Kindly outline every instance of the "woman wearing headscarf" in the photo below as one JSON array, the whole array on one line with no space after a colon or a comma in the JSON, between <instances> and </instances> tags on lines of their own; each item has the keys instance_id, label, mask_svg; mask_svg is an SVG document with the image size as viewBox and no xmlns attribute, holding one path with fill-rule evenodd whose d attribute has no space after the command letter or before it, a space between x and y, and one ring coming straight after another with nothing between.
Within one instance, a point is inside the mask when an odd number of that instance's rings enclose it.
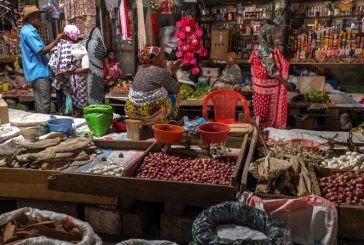
<instances>
[{"instance_id":1,"label":"woman wearing headscarf","mask_svg":"<svg viewBox=\"0 0 364 245\"><path fill-rule=\"evenodd\" d=\"M53 48L51 52L51 58L49 62L49 65L56 76L53 86L56 88L58 96L63 96L63 92L64 86L70 85L72 104L75 110L75 114L78 115L82 114L83 108L88 105L87 94L87 78L89 67L89 59L87 50L79 41L81 34L77 26L73 25L67 25L64 29L65 38L60 40L56 47Z\"/></svg>"},{"instance_id":2,"label":"woman wearing headscarf","mask_svg":"<svg viewBox=\"0 0 364 245\"><path fill-rule=\"evenodd\" d=\"M287 119L287 109L288 105L287 96L287 90L291 89L291 85L287 82L290 63L285 59L283 55L275 46L275 36L279 33L279 29L274 25L267 24L261 27L258 37L259 46L254 50L250 58L251 70L253 84L254 104L254 116L260 118L260 126L263 128L269 127L280 128L285 128Z\"/></svg>"},{"instance_id":3,"label":"woman wearing headscarf","mask_svg":"<svg viewBox=\"0 0 364 245\"><path fill-rule=\"evenodd\" d=\"M87 79L88 86L87 88L88 104L103 104L105 96L104 85L104 76L103 72L104 68L104 59L107 53L107 51L101 31L95 26L86 37L83 41L83 44L86 48L88 52L89 56L90 65L89 69L89 73Z\"/></svg>"},{"instance_id":4,"label":"woman wearing headscarf","mask_svg":"<svg viewBox=\"0 0 364 245\"><path fill-rule=\"evenodd\" d=\"M151 46L146 48L139 53L139 60L141 64L136 74L129 93L128 99L125 106L125 113L131 118L146 121L160 121L166 119L170 116L176 116L179 109L175 100L170 101L170 96L178 94L180 85L176 77L176 73L179 67L180 62L168 68L165 58L164 53L160 48Z\"/></svg>"}]
</instances>

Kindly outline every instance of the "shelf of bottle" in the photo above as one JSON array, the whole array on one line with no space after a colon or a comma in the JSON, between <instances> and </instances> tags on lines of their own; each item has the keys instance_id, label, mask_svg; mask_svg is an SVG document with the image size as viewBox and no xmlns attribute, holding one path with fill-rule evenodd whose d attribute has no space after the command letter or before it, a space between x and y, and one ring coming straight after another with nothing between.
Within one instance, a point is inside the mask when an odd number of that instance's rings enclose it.
<instances>
[{"instance_id":1,"label":"shelf of bottle","mask_svg":"<svg viewBox=\"0 0 364 245\"><path fill-rule=\"evenodd\" d=\"M324 19L337 18L351 18L364 17L364 14L359 14L361 15L346 15L330 16L320 16L316 18L320 19ZM293 17L290 18L293 19L314 19L317 17L311 17L312 16L306 17L307 16L303 17L297 17L293 16Z\"/></svg>"}]
</instances>

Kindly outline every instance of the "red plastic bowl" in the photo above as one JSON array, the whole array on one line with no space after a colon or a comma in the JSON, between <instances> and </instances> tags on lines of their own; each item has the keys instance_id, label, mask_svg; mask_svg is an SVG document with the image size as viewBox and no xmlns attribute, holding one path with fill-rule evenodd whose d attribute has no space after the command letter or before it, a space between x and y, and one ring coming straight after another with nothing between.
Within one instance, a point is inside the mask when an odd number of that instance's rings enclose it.
<instances>
[{"instance_id":1,"label":"red plastic bowl","mask_svg":"<svg viewBox=\"0 0 364 245\"><path fill-rule=\"evenodd\" d=\"M185 129L179 126L167 124L155 124L154 126L153 124L154 135L156 140L166 144L176 144L180 143L184 132L185 132Z\"/></svg>"},{"instance_id":2,"label":"red plastic bowl","mask_svg":"<svg viewBox=\"0 0 364 245\"><path fill-rule=\"evenodd\" d=\"M227 138L228 138L228 134L230 130L230 126L226 124L215 122L209 122L211 123L207 123L199 125L198 128L200 135L201 140L206 143L217 143L215 144L220 143L226 142Z\"/></svg>"},{"instance_id":3,"label":"red plastic bowl","mask_svg":"<svg viewBox=\"0 0 364 245\"><path fill-rule=\"evenodd\" d=\"M119 132L127 132L127 130L126 123L125 123L123 118L118 118L120 119L114 119L112 120L113 126L115 129L116 130Z\"/></svg>"}]
</instances>

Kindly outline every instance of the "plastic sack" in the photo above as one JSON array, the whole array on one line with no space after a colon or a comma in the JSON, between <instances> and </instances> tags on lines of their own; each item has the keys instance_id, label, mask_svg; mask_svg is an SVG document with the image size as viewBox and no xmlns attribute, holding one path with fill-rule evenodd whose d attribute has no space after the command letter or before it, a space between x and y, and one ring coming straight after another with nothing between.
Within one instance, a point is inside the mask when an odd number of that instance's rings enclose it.
<instances>
[{"instance_id":1,"label":"plastic sack","mask_svg":"<svg viewBox=\"0 0 364 245\"><path fill-rule=\"evenodd\" d=\"M197 127L201 124L206 122L207 121L203 118L199 118L194 120L189 119L186 115L185 117L183 117L184 124L183 127L186 131L192 134L197 134L198 132L198 131Z\"/></svg>"},{"instance_id":2,"label":"plastic sack","mask_svg":"<svg viewBox=\"0 0 364 245\"><path fill-rule=\"evenodd\" d=\"M192 227L192 232L194 240L199 244L216 244L225 245L229 244L233 245L248 244L293 244L291 238L291 233L285 224L277 219L273 218L264 212L262 211L237 202L226 202L209 208L200 213L195 220ZM219 237L217 234L217 227L220 225L230 225L232 224L250 228L250 229L264 233L267 237L266 239L255 240L248 238L235 240Z\"/></svg>"},{"instance_id":3,"label":"plastic sack","mask_svg":"<svg viewBox=\"0 0 364 245\"><path fill-rule=\"evenodd\" d=\"M82 231L83 235L82 240L76 245L102 245L101 239L96 235L91 226L87 223L79 220L67 215L53 212L29 208L22 208L17 210L0 215L0 226L4 225L23 214L30 217L34 218L38 217L42 219L62 221L66 220L67 222L72 224L77 227ZM37 237L25 239L17 243L17 245L69 245L74 244L67 242L53 239L42 236L43 237Z\"/></svg>"},{"instance_id":4,"label":"plastic sack","mask_svg":"<svg viewBox=\"0 0 364 245\"><path fill-rule=\"evenodd\" d=\"M119 245L177 245L177 243L172 242L168 241L158 240L151 241L139 239L132 239L130 240L124 241L120 243L116 244Z\"/></svg>"},{"instance_id":5,"label":"plastic sack","mask_svg":"<svg viewBox=\"0 0 364 245\"><path fill-rule=\"evenodd\" d=\"M292 238L295 243L312 245L310 244L324 244L328 245L335 244L338 230L338 216L335 204L321 197L313 196L308 196L296 199L286 199L264 200L252 194L249 194L245 203L250 206L261 209L276 218L286 223L290 229L292 234Z\"/></svg>"},{"instance_id":6,"label":"plastic sack","mask_svg":"<svg viewBox=\"0 0 364 245\"><path fill-rule=\"evenodd\" d=\"M6 125L0 125L0 133L1 131L0 138L0 143L1 143L9 139L16 137L20 135L20 129L16 127L13 127L9 125L5 124Z\"/></svg>"}]
</instances>

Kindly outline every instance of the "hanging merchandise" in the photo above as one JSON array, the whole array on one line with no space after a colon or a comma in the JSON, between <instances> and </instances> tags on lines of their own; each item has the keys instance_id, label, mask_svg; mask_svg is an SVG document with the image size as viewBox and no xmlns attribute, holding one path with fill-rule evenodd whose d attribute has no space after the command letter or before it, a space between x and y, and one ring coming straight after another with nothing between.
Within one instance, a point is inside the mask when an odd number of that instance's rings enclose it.
<instances>
[{"instance_id":1,"label":"hanging merchandise","mask_svg":"<svg viewBox=\"0 0 364 245\"><path fill-rule=\"evenodd\" d=\"M52 18L59 19L60 17L61 11L59 7L58 1L56 0L48 0L48 2L44 5L40 7L42 10L46 11L50 14Z\"/></svg>"},{"instance_id":2,"label":"hanging merchandise","mask_svg":"<svg viewBox=\"0 0 364 245\"><path fill-rule=\"evenodd\" d=\"M157 15L158 5L159 7L158 0L150 0L150 6L151 14L152 26L154 37L157 37L158 33Z\"/></svg>"},{"instance_id":3,"label":"hanging merchandise","mask_svg":"<svg viewBox=\"0 0 364 245\"><path fill-rule=\"evenodd\" d=\"M95 0L64 0L65 11L67 19L69 23L67 24L72 24L77 26L80 30L81 31L81 35L84 36L92 30L96 25L96 4Z\"/></svg>"},{"instance_id":4,"label":"hanging merchandise","mask_svg":"<svg viewBox=\"0 0 364 245\"><path fill-rule=\"evenodd\" d=\"M114 17L114 9L117 8L118 8L118 1L116 0L105 0L106 8L109 14L110 19L113 19Z\"/></svg>"},{"instance_id":5,"label":"hanging merchandise","mask_svg":"<svg viewBox=\"0 0 364 245\"><path fill-rule=\"evenodd\" d=\"M131 34L129 18L128 12L127 1L125 0L119 0L119 19L120 35L122 40L127 40L131 38Z\"/></svg>"},{"instance_id":6,"label":"hanging merchandise","mask_svg":"<svg viewBox=\"0 0 364 245\"><path fill-rule=\"evenodd\" d=\"M143 50L146 46L146 37L145 24L144 17L143 4L142 0L137 0L137 9L138 27L138 46L139 52Z\"/></svg>"},{"instance_id":7,"label":"hanging merchandise","mask_svg":"<svg viewBox=\"0 0 364 245\"><path fill-rule=\"evenodd\" d=\"M193 75L197 75L200 71L197 60L198 56L202 57L206 57L208 55L208 51L203 47L203 38L202 40L203 33L202 29L199 27L194 18L190 18L186 16L179 21L177 21L176 26L178 29L176 35L179 39L177 43L179 50L176 54L177 58L183 59L182 66L188 68L192 68L191 71Z\"/></svg>"},{"instance_id":8,"label":"hanging merchandise","mask_svg":"<svg viewBox=\"0 0 364 245\"><path fill-rule=\"evenodd\" d=\"M160 0L160 8L161 14L172 14L173 10L173 0Z\"/></svg>"}]
</instances>

